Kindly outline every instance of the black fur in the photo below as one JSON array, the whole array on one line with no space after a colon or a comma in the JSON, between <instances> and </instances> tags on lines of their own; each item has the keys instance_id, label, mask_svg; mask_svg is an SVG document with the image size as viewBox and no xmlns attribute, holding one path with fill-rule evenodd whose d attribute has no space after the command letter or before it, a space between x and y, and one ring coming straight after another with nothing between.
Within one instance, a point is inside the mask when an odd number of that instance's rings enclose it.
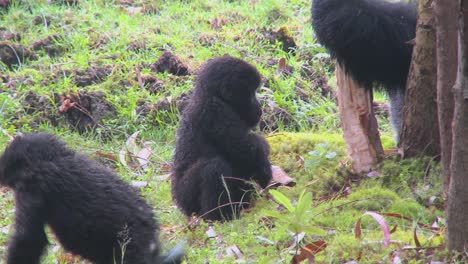
<instances>
[{"instance_id":1,"label":"black fur","mask_svg":"<svg viewBox=\"0 0 468 264\"><path fill-rule=\"evenodd\" d=\"M256 96L256 91L261 83L261 78L256 68L240 59L224 56L212 60L205 64L199 72L194 93L183 113L183 117L178 130L172 177L173 196L181 210L187 215L197 214L208 220L228 220L238 217L240 209L248 207L252 199L252 193L254 186L248 181L253 180L265 188L271 179L271 166L269 160L269 146L265 138L251 131L259 122L262 112Z\"/></svg>"},{"instance_id":2,"label":"black fur","mask_svg":"<svg viewBox=\"0 0 468 264\"><path fill-rule=\"evenodd\" d=\"M7 264L38 264L48 242L44 229L45 224L49 225L60 242L65 249L97 264L108 264L121 263L122 253L124 248L124 264L181 263L180 255L174 262L166 262L165 257L160 255L159 226L155 220L152 209L133 187L128 185L113 172L94 161L69 149L65 144L53 135L45 134L31 134L16 137L7 147L0 159L0 184L7 186L14 190L16 202L15 233L10 241L7 259Z\"/></svg>"},{"instance_id":3,"label":"black fur","mask_svg":"<svg viewBox=\"0 0 468 264\"><path fill-rule=\"evenodd\" d=\"M410 65L413 46L407 42L414 39L417 19L417 10L415 5L402 2L392 3L382 0L313 0L312 7L312 22L318 41L326 47L329 51L353 78L367 88L372 90L372 85L381 85L389 92L392 105L391 112L393 125L398 135L401 129L402 109L404 98L404 92Z\"/></svg>"}]
</instances>

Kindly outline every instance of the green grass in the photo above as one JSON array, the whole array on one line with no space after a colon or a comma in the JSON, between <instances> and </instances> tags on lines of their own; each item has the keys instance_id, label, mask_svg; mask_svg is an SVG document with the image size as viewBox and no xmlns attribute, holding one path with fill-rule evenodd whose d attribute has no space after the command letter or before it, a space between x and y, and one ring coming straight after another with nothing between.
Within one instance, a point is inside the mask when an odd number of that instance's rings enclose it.
<instances>
[{"instance_id":1,"label":"green grass","mask_svg":"<svg viewBox=\"0 0 468 264\"><path fill-rule=\"evenodd\" d=\"M0 150L5 147L11 135L39 131L53 133L70 143L72 147L104 162L115 169L125 180L142 180L150 183L141 192L154 207L162 226L162 239L167 250L182 240L188 240L188 263L233 263L237 259L226 253L229 247L236 246L242 251L244 263L289 263L296 249L293 233L287 229L288 212L264 194L260 195L255 208L242 214L240 219L226 223L201 223L189 225L172 201L169 181L164 178L173 155L176 129L181 115L175 106L145 115L137 110L144 104L150 105L169 99L175 99L193 87L194 75L176 76L166 73L153 73L149 67L168 49L177 55L190 67L192 74L207 60L227 53L244 59L257 67L265 79L265 88L258 94L288 112L294 122L278 122L278 130L265 132L272 147L271 161L297 180L296 187L279 189L295 207L302 192L310 192L312 207L304 213L302 221L307 227L300 243L305 244L314 241L327 241L327 249L315 256L320 263L340 263L361 257L361 263L390 262L390 253L407 245L414 246L413 233L417 221L428 224L444 216L440 209L427 201L440 196L441 184L440 167L433 161L426 158L403 161L388 159L379 166L380 176L370 177L349 173L349 160L342 136L336 103L333 99L321 96L316 77L333 87L337 85L333 72L334 66L324 48L316 44L310 22L310 0L192 1L157 1L135 0L133 6L119 5L123 1L83 0L76 6L49 4L44 1L16 1L8 11L0 11L0 22L5 32L20 33L21 39L17 42L26 47L53 34L61 36L54 44L61 50L60 55L51 57L45 51L36 51L37 59L24 61L11 69L0 63L0 90ZM117 111L114 117L104 119L96 130L81 134L71 131L58 109L61 103L54 100L55 96L72 93L101 91ZM117 156L130 135L140 130L139 140L148 143L154 153L148 171L139 171L96 155L97 151ZM415 221L387 218L390 226L399 226L391 239L395 241L387 249L379 242L383 238L380 228L371 218L364 217L362 221L362 240L355 238L354 227L361 214L369 210L398 213L410 217ZM12 193L0 188L0 260L5 258L7 240L13 229L14 202ZM286 27L298 45L294 55L284 52L280 43L269 41L269 35L282 27ZM76 85L76 77L91 67L98 67L108 70L108 76L98 83L82 86ZM137 82L137 67L145 75L153 75L164 84L158 92L151 93ZM28 92L34 92L50 105L50 109L31 111L26 105ZM378 116L385 149L395 145L387 117ZM423 246L438 246L444 240L425 229L420 229L418 235ZM279 75L277 64L270 64L269 60L283 58L295 69L291 74ZM54 263L62 251L50 246L43 263ZM277 219L265 217L265 212L275 212L287 217ZM409 256L410 263L425 263L424 257ZM386 101L386 95L377 92L376 101ZM59 121L56 126L47 118L56 115ZM302 72L302 68L312 70L314 78ZM213 238L206 234L210 227L216 232ZM306 99L300 96L299 89L308 95Z\"/></svg>"}]
</instances>

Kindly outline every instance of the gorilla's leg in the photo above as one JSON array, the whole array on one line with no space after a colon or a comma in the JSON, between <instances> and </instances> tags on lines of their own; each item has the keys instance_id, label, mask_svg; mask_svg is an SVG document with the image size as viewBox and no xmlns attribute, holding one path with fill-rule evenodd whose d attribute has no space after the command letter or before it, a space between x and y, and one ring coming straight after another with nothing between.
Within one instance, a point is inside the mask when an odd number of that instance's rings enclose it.
<instances>
[{"instance_id":1,"label":"gorilla's leg","mask_svg":"<svg viewBox=\"0 0 468 264\"><path fill-rule=\"evenodd\" d=\"M392 126L394 130L395 134L395 139L398 145L400 138L403 122L403 109L405 96L405 92L404 89L400 88L396 88L394 89L390 89L389 88L388 93L390 100L390 115Z\"/></svg>"},{"instance_id":2,"label":"gorilla's leg","mask_svg":"<svg viewBox=\"0 0 468 264\"><path fill-rule=\"evenodd\" d=\"M172 193L175 200L179 208L185 215L189 216L193 214L193 213L197 214L200 212L201 206L200 207L201 201L202 183L203 175L199 173L204 165L201 161L197 161L188 169L182 175L177 177L173 177L172 186Z\"/></svg>"},{"instance_id":3,"label":"gorilla's leg","mask_svg":"<svg viewBox=\"0 0 468 264\"><path fill-rule=\"evenodd\" d=\"M209 159L197 162L187 173L186 177L199 179L198 183L198 187L200 191L200 197L193 197L200 200L200 210L196 213L204 219L211 220L230 220L238 217L242 208L247 207L250 200L250 195L244 190L253 188L245 180L235 176L231 165L219 156L215 158ZM186 195L183 196L187 199Z\"/></svg>"}]
</instances>

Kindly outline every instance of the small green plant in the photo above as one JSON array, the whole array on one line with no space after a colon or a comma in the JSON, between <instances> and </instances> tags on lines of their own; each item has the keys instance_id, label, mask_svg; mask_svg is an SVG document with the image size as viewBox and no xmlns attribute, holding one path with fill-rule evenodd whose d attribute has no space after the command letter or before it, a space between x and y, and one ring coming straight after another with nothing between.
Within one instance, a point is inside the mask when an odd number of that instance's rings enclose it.
<instances>
[{"instance_id":1,"label":"small green plant","mask_svg":"<svg viewBox=\"0 0 468 264\"><path fill-rule=\"evenodd\" d=\"M305 165L306 169L310 169L312 170L317 167L328 164L331 165L330 162L335 163L334 161L338 154L334 151L330 151L328 144L324 143L318 143L315 148L315 149L307 153L312 157L306 161Z\"/></svg>"},{"instance_id":2,"label":"small green plant","mask_svg":"<svg viewBox=\"0 0 468 264\"><path fill-rule=\"evenodd\" d=\"M286 215L276 211L266 210L263 211L264 215L275 218L280 222L279 226L287 229L292 232L296 235L303 232L312 235L324 235L327 233L325 231L319 228L312 226L310 222L309 217L307 217L311 215L312 203L312 193L310 192L303 191L298 200L295 206L293 204L291 200L282 193L276 190L270 190L269 192L274 198L278 203L286 208L287 212Z\"/></svg>"}]
</instances>

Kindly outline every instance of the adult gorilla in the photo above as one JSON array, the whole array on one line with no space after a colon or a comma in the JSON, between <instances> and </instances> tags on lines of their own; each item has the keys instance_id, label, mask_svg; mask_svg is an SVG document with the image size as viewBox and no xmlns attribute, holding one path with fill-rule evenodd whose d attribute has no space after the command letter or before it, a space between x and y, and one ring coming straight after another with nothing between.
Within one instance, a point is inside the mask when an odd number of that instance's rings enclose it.
<instances>
[{"instance_id":1,"label":"adult gorilla","mask_svg":"<svg viewBox=\"0 0 468 264\"><path fill-rule=\"evenodd\" d=\"M327 48L331 54L355 80L368 89L372 89L372 85L381 85L388 92L391 102L391 116L392 124L397 136L397 141L401 130L402 122L402 112L406 82L409 71L413 46L407 42L415 37L417 14L416 5L402 2L392 3L382 0L313 0L312 7L312 24L319 42Z\"/></svg>"}]
</instances>

